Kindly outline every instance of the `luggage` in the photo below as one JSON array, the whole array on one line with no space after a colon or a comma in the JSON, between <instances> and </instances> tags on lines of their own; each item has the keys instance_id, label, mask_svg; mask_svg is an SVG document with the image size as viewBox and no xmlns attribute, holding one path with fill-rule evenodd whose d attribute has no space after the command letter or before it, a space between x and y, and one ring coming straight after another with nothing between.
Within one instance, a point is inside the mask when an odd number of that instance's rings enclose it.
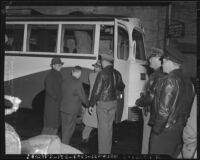
<instances>
[{"instance_id":1,"label":"luggage","mask_svg":"<svg viewBox=\"0 0 200 160\"><path fill-rule=\"evenodd\" d=\"M5 154L21 154L21 144L20 139L18 135L12 126L7 123L5 123L5 146L6 144L5 149Z\"/></svg>"}]
</instances>

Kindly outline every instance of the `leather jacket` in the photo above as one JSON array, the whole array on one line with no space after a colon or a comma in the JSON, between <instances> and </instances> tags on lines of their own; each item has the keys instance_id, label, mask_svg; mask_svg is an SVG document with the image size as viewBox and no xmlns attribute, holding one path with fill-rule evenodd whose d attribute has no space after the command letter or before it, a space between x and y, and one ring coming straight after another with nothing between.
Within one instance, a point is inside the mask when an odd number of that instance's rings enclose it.
<instances>
[{"instance_id":1,"label":"leather jacket","mask_svg":"<svg viewBox=\"0 0 200 160\"><path fill-rule=\"evenodd\" d=\"M163 130L165 128L169 128L173 126L176 122L180 122L184 127L190 114L192 104L194 96L194 89L192 83L189 78L183 75L182 71L181 69L177 69L172 71L167 75L160 79L156 85L156 88L154 97L153 104L155 115L153 122L153 132L157 134L160 134Z\"/></svg>"},{"instance_id":2,"label":"leather jacket","mask_svg":"<svg viewBox=\"0 0 200 160\"><path fill-rule=\"evenodd\" d=\"M125 87L125 86L122 79L120 72L114 69L112 65L110 65L106 67L101 71L99 72L95 81L95 83L92 92L90 100L89 106L94 106L94 103L95 105L97 101L109 101L116 100L117 98L117 91L123 91Z\"/></svg>"},{"instance_id":3,"label":"leather jacket","mask_svg":"<svg viewBox=\"0 0 200 160\"><path fill-rule=\"evenodd\" d=\"M163 74L161 67L160 67L152 73L149 78L149 79L144 88L144 90L140 95L140 99L139 97L136 101L136 105L142 107L144 107L146 111L147 110L149 111L150 108L149 108L153 100L155 88L156 83L158 80L160 78L164 76L164 72Z\"/></svg>"}]
</instances>

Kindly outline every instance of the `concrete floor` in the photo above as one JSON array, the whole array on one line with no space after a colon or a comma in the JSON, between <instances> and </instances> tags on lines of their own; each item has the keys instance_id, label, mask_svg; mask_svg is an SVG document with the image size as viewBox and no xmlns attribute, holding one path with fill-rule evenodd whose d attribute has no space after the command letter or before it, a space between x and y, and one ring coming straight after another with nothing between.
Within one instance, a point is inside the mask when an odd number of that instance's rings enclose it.
<instances>
[{"instance_id":1,"label":"concrete floor","mask_svg":"<svg viewBox=\"0 0 200 160\"><path fill-rule=\"evenodd\" d=\"M113 140L112 153L117 154L140 154L141 150L142 135L143 123L141 119L140 121L136 122L124 121L118 124L116 128L115 124L113 128L114 129L113 134ZM31 137L39 135L42 129L43 125L43 115L41 111L42 110L23 109L19 109L17 112L5 117L5 121L13 126L18 134L19 134L21 140L25 140ZM97 129L93 129L90 136L89 142L86 144L81 143L81 133L84 127L83 123L79 123L76 127L75 131L71 140L70 145L82 151L83 153L88 154L97 154L98 152L98 146ZM113 143L117 139L117 143Z\"/></svg>"}]
</instances>

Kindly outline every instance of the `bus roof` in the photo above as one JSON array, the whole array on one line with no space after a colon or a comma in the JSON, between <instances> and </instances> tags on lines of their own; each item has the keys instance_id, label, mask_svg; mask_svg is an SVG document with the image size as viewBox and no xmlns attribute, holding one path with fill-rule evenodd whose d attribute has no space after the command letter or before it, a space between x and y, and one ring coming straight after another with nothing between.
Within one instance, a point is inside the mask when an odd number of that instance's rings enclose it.
<instances>
[{"instance_id":1,"label":"bus roof","mask_svg":"<svg viewBox=\"0 0 200 160\"><path fill-rule=\"evenodd\" d=\"M128 18L132 18L131 17L120 15L97 14L89 13L85 14L81 12L74 12L70 14L66 15L46 15L32 9L9 9L6 14L6 21L45 21L43 20L50 21L113 21L115 17L116 18L123 19L128 21Z\"/></svg>"}]
</instances>

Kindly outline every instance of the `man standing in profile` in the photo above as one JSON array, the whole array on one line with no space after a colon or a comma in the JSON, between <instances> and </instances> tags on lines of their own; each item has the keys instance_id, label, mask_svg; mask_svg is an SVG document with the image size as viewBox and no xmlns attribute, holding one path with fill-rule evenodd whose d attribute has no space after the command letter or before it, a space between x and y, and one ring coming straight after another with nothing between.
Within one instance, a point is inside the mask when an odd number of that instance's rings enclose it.
<instances>
[{"instance_id":1,"label":"man standing in profile","mask_svg":"<svg viewBox=\"0 0 200 160\"><path fill-rule=\"evenodd\" d=\"M51 61L51 65L50 65L52 69L51 70L47 75L45 79L45 99L44 118L44 127L42 131L42 134L50 134L54 135L57 134L58 128L60 125L60 105L62 96L61 91L62 80L62 76L60 71L64 63L59 59L61 58L53 58Z\"/></svg>"},{"instance_id":2,"label":"man standing in profile","mask_svg":"<svg viewBox=\"0 0 200 160\"><path fill-rule=\"evenodd\" d=\"M169 74L160 79L156 85L156 88L153 103L153 107L154 107L153 111L155 115L152 121L152 131L150 137L150 149L149 154L164 154L172 156L175 159L180 152L181 146L183 129L185 126L190 113L193 100L194 94L192 83L188 77L184 76L181 68L184 61L184 56L177 49L173 48L166 47L164 51L163 68L163 72Z\"/></svg>"},{"instance_id":3,"label":"man standing in profile","mask_svg":"<svg viewBox=\"0 0 200 160\"><path fill-rule=\"evenodd\" d=\"M152 106L151 108L154 95L155 87L158 80L158 79L163 77L164 75L162 71L162 62L161 58L162 52L154 52L156 51L155 48L152 48L153 53L149 56L148 60L149 64L149 67L153 69L154 71L149 77L149 79L146 84L144 90L141 94L141 96L140 98L136 100L136 105L142 107L143 107L143 118L144 122L143 129L142 151L141 153L144 154L148 154L149 148L149 138L151 130L151 127L148 125L151 125L151 119L155 118L153 117L155 116L151 114L153 108Z\"/></svg>"},{"instance_id":4,"label":"man standing in profile","mask_svg":"<svg viewBox=\"0 0 200 160\"><path fill-rule=\"evenodd\" d=\"M93 107L96 103L97 116L98 122L98 153L101 154L109 154L111 153L112 143L112 127L115 116L116 109L117 105L117 90L122 91L124 90L125 86L122 80L121 74L116 70L114 69L112 64L114 59L113 58L110 54L101 54L101 62L103 69L103 70L98 73L92 92L89 105L89 113L92 113L93 109Z\"/></svg>"},{"instance_id":5,"label":"man standing in profile","mask_svg":"<svg viewBox=\"0 0 200 160\"><path fill-rule=\"evenodd\" d=\"M82 68L79 66L75 66L72 70L71 75L72 73L72 75L64 80L62 86L62 98L61 107L60 112L61 110L62 131L62 143L67 144L69 144L71 138L75 129L77 117L81 110L82 104L83 102L87 107L88 105L88 100L85 94L85 92L81 82L80 79L82 71Z\"/></svg>"}]
</instances>

